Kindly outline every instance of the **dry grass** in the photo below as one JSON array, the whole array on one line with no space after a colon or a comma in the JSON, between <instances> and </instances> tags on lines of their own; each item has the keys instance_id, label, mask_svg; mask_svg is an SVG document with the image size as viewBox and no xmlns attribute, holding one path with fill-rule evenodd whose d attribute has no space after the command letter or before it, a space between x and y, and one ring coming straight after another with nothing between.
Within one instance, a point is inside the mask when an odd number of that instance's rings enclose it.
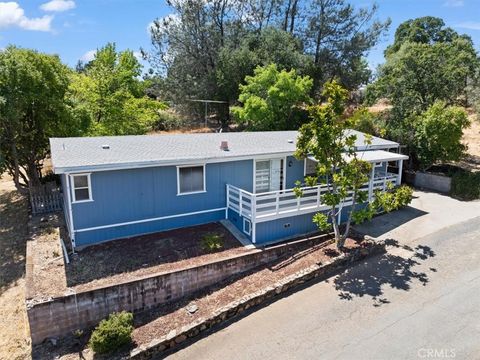
<instances>
[{"instance_id":1,"label":"dry grass","mask_svg":"<svg viewBox=\"0 0 480 360\"><path fill-rule=\"evenodd\" d=\"M387 99L380 99L377 103L372 106L368 107L368 110L373 113L380 113L386 111L384 110L389 110L393 107L392 106Z\"/></svg>"},{"instance_id":2,"label":"dry grass","mask_svg":"<svg viewBox=\"0 0 480 360\"><path fill-rule=\"evenodd\" d=\"M10 178L4 175L0 180L0 359L30 359L31 349L25 307L25 259L28 213L26 199L17 193Z\"/></svg>"},{"instance_id":3,"label":"dry grass","mask_svg":"<svg viewBox=\"0 0 480 360\"><path fill-rule=\"evenodd\" d=\"M154 135L173 134L178 134L199 133L209 133L216 132L214 131L216 130L209 127L202 127L198 128L187 128L179 129L164 131L153 131L148 133L148 135Z\"/></svg>"},{"instance_id":4,"label":"dry grass","mask_svg":"<svg viewBox=\"0 0 480 360\"><path fill-rule=\"evenodd\" d=\"M468 145L469 148L468 151L469 154L475 156L480 156L480 121L476 114L469 114L469 118L471 122L471 126L465 130L463 139L464 143Z\"/></svg>"}]
</instances>

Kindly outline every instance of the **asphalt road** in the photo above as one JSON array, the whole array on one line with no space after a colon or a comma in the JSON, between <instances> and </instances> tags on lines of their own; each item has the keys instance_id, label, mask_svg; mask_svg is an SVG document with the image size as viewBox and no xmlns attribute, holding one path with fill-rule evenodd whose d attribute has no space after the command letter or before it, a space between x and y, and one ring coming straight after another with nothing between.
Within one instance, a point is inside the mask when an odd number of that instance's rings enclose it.
<instances>
[{"instance_id":1,"label":"asphalt road","mask_svg":"<svg viewBox=\"0 0 480 360\"><path fill-rule=\"evenodd\" d=\"M480 359L480 216L411 241L391 239L387 254L371 258L351 268L344 273L326 281L311 284L249 315L171 355L171 359L417 359Z\"/></svg>"}]
</instances>

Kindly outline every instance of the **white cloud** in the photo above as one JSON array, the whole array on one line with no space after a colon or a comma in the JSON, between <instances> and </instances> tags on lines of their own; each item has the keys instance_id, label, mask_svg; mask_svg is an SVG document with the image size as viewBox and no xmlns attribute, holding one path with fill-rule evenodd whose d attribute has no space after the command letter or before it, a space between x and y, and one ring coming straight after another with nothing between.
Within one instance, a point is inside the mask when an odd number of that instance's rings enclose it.
<instances>
[{"instance_id":1,"label":"white cloud","mask_svg":"<svg viewBox=\"0 0 480 360\"><path fill-rule=\"evenodd\" d=\"M464 1L462 0L446 0L443 5L447 7L460 7L464 6Z\"/></svg>"},{"instance_id":2,"label":"white cloud","mask_svg":"<svg viewBox=\"0 0 480 360\"><path fill-rule=\"evenodd\" d=\"M81 56L80 60L84 62L89 62L93 60L97 51L98 50L90 50Z\"/></svg>"},{"instance_id":3,"label":"white cloud","mask_svg":"<svg viewBox=\"0 0 480 360\"><path fill-rule=\"evenodd\" d=\"M472 21L466 21L457 24L456 27L461 28L473 30L480 30L480 22Z\"/></svg>"},{"instance_id":4,"label":"white cloud","mask_svg":"<svg viewBox=\"0 0 480 360\"><path fill-rule=\"evenodd\" d=\"M63 12L75 8L75 1L71 0L51 0L41 5L40 7L43 11L54 12Z\"/></svg>"},{"instance_id":5,"label":"white cloud","mask_svg":"<svg viewBox=\"0 0 480 360\"><path fill-rule=\"evenodd\" d=\"M14 2L0 2L0 28L19 27L26 30L39 31L51 31L51 23L54 16L48 15L38 18L30 18L26 17L23 8L20 7L18 3Z\"/></svg>"}]
</instances>

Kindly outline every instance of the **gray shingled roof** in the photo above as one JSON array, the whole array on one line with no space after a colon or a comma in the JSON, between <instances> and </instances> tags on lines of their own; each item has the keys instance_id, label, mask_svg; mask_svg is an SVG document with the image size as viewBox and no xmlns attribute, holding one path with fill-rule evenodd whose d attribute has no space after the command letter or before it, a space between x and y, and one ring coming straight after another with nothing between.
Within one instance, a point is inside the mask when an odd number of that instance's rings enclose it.
<instances>
[{"instance_id":1,"label":"gray shingled roof","mask_svg":"<svg viewBox=\"0 0 480 360\"><path fill-rule=\"evenodd\" d=\"M292 154L295 150L296 131L277 131L273 132L246 132L191 134L179 134L128 136L87 137L63 138L51 138L50 142L53 166L56 173L87 171L122 168L129 168L160 165L165 165L218 160L230 158L250 158L262 155L287 154ZM393 148L398 147L398 143L374 137L371 147L376 148ZM357 132L357 143L360 149L364 143L362 133ZM220 150L220 141L228 141L229 151ZM108 145L109 149L103 149L104 145Z\"/></svg>"}]
</instances>

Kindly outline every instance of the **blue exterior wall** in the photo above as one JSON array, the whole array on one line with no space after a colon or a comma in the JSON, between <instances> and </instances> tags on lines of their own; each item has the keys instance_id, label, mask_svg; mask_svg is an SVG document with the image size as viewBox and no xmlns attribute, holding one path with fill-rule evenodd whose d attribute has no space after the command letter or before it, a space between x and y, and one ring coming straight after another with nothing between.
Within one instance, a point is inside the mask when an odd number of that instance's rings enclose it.
<instances>
[{"instance_id":1,"label":"blue exterior wall","mask_svg":"<svg viewBox=\"0 0 480 360\"><path fill-rule=\"evenodd\" d=\"M318 227L312 221L313 216L316 212L278 219L264 222L256 224L256 244L264 244L282 240L283 239L295 237L318 231ZM348 217L348 212L351 206L347 206L343 208L341 215L341 223L347 222ZM365 206L366 204L356 205L356 209L358 210Z\"/></svg>"},{"instance_id":2,"label":"blue exterior wall","mask_svg":"<svg viewBox=\"0 0 480 360\"><path fill-rule=\"evenodd\" d=\"M126 170L96 172L91 174L91 184L93 201L81 203L72 204L72 208L75 230L80 229L120 223L201 211L226 207L226 184L230 184L252 192L253 172L253 160L240 161L206 164L206 192L195 194L177 196L177 171L176 166L157 167ZM205 223L225 218L225 211L218 211L213 213L209 213L137 224L83 232L76 232L76 246L81 246L107 240Z\"/></svg>"},{"instance_id":3,"label":"blue exterior wall","mask_svg":"<svg viewBox=\"0 0 480 360\"><path fill-rule=\"evenodd\" d=\"M206 193L177 196L177 167L171 166L97 172L91 174L91 186L93 201L81 203L72 204L73 221L75 230L115 224L223 208L226 206L226 183L253 192L253 160L238 161L206 164ZM75 246L83 246L113 239L128 237L217 221L225 218L225 209L215 211L158 220L80 232L75 233ZM312 213L260 223L256 224L256 243L260 244L301 235L318 230L312 221ZM293 188L296 180L303 180L304 162L296 160L292 155L286 159L286 188ZM253 237L243 232L243 218L230 209L227 218L251 241ZM62 175L61 179L63 187L66 191L67 176ZM342 221L347 220L343 212ZM66 216L68 220L68 210Z\"/></svg>"},{"instance_id":4,"label":"blue exterior wall","mask_svg":"<svg viewBox=\"0 0 480 360\"><path fill-rule=\"evenodd\" d=\"M228 218L231 223L239 230L241 231L243 235L249 239L251 242L252 240L252 233L248 234L243 231L243 217L231 209L229 209L228 212Z\"/></svg>"},{"instance_id":5,"label":"blue exterior wall","mask_svg":"<svg viewBox=\"0 0 480 360\"><path fill-rule=\"evenodd\" d=\"M292 156L287 156L286 177L286 189L295 187L295 183L298 179L303 183L304 177L304 160L298 160Z\"/></svg>"}]
</instances>

